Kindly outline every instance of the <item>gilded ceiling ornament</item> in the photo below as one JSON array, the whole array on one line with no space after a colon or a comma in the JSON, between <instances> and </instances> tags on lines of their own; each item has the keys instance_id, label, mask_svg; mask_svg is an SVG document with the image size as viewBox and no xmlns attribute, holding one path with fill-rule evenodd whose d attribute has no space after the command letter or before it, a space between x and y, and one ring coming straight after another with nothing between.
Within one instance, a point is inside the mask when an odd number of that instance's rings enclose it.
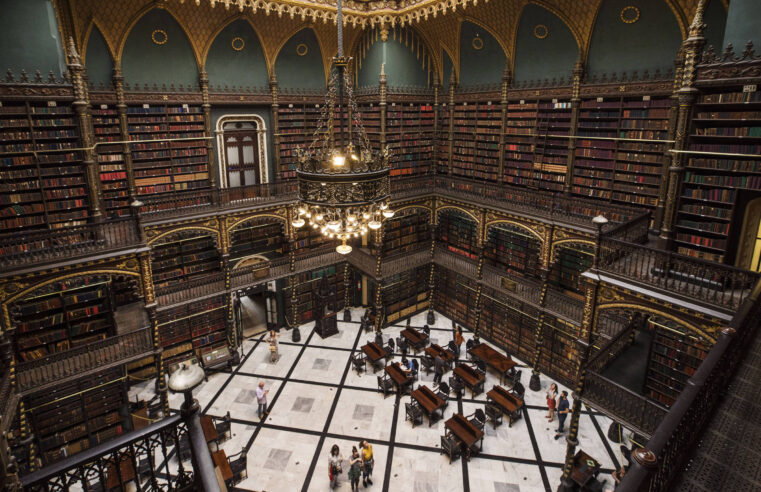
<instances>
[{"instance_id":1,"label":"gilded ceiling ornament","mask_svg":"<svg viewBox=\"0 0 761 492\"><path fill-rule=\"evenodd\" d=\"M296 52L298 56L303 56L307 55L308 51L308 46L303 43L299 43L296 48Z\"/></svg>"},{"instance_id":2,"label":"gilded ceiling ornament","mask_svg":"<svg viewBox=\"0 0 761 492\"><path fill-rule=\"evenodd\" d=\"M244 48L245 44L244 40L240 37L236 37L232 39L231 44L232 49L236 51L242 51Z\"/></svg>"},{"instance_id":3,"label":"gilded ceiling ornament","mask_svg":"<svg viewBox=\"0 0 761 492\"><path fill-rule=\"evenodd\" d=\"M622 9L620 13L620 17L623 23L630 24L636 23L640 19L640 11L637 7L633 6L627 6Z\"/></svg>"},{"instance_id":4,"label":"gilded ceiling ornament","mask_svg":"<svg viewBox=\"0 0 761 492\"><path fill-rule=\"evenodd\" d=\"M168 39L167 33L163 30L157 29L152 32L151 37L152 41L157 45L162 45L166 43Z\"/></svg>"},{"instance_id":5,"label":"gilded ceiling ornament","mask_svg":"<svg viewBox=\"0 0 761 492\"><path fill-rule=\"evenodd\" d=\"M542 24L537 24L539 25L536 25L533 31L534 36L539 39L546 39L549 33L547 26Z\"/></svg>"}]
</instances>

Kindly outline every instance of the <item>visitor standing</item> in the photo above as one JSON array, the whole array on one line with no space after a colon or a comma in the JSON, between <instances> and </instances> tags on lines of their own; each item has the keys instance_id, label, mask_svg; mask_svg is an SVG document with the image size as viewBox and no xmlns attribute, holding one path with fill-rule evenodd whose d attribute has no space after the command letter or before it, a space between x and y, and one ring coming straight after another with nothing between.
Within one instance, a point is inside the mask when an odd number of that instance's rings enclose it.
<instances>
[{"instance_id":1,"label":"visitor standing","mask_svg":"<svg viewBox=\"0 0 761 492\"><path fill-rule=\"evenodd\" d=\"M352 454L349 463L350 467L349 469L348 476L350 481L351 487L352 492L358 492L359 488L359 480L362 473L362 465L363 459L356 447L352 447Z\"/></svg>"},{"instance_id":2,"label":"visitor standing","mask_svg":"<svg viewBox=\"0 0 761 492\"><path fill-rule=\"evenodd\" d=\"M360 448L362 449L363 469L363 487L367 487L368 484L371 485L373 484L371 477L374 465L374 460L372 447L366 440L360 441Z\"/></svg>"},{"instance_id":3,"label":"visitor standing","mask_svg":"<svg viewBox=\"0 0 761 492\"><path fill-rule=\"evenodd\" d=\"M559 439L562 435L564 431L564 423L568 414L570 411L570 406L567 397L567 391L562 391L558 402L557 409L559 424L556 434L554 438L555 440Z\"/></svg>"},{"instance_id":4,"label":"visitor standing","mask_svg":"<svg viewBox=\"0 0 761 492\"><path fill-rule=\"evenodd\" d=\"M341 468L341 464L343 460L342 456L340 454L339 447L334 444L331 449L329 459L329 472L330 484L331 488L337 487L339 483L339 476L342 471Z\"/></svg>"},{"instance_id":5,"label":"visitor standing","mask_svg":"<svg viewBox=\"0 0 761 492\"><path fill-rule=\"evenodd\" d=\"M261 381L255 391L257 399L258 405L258 415L260 421L266 413L267 401L267 395L269 391L264 389L265 383Z\"/></svg>"},{"instance_id":6,"label":"visitor standing","mask_svg":"<svg viewBox=\"0 0 761 492\"><path fill-rule=\"evenodd\" d=\"M548 408L548 412L547 417L550 423L554 420L554 413L556 405L557 391L557 385L554 383L552 383L546 393L546 400Z\"/></svg>"},{"instance_id":7,"label":"visitor standing","mask_svg":"<svg viewBox=\"0 0 761 492\"><path fill-rule=\"evenodd\" d=\"M444 368L445 364L444 361L438 353L434 359L434 378L433 380L434 384L440 384L444 372Z\"/></svg>"}]
</instances>

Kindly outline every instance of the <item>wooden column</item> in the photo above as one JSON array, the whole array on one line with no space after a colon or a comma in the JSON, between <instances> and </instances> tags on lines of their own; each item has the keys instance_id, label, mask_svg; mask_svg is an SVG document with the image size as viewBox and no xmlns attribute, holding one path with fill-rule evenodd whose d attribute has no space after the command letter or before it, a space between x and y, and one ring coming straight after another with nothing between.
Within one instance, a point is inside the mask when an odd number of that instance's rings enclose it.
<instances>
[{"instance_id":1,"label":"wooden column","mask_svg":"<svg viewBox=\"0 0 761 492\"><path fill-rule=\"evenodd\" d=\"M700 0L697 9L696 14L690 27L688 38L682 43L682 51L684 55L684 66L682 77L681 87L677 92L679 104L676 123L674 150L684 150L687 144L689 121L693 105L697 97L698 91L694 86L695 76L695 68L699 60L705 41L703 34L705 26L703 22L703 11L705 7L705 0ZM677 206L681 193L685 162L685 154L675 153L672 158L669 175L663 221L658 242L659 248L669 250L673 248L674 230L677 213Z\"/></svg>"},{"instance_id":2,"label":"wooden column","mask_svg":"<svg viewBox=\"0 0 761 492\"><path fill-rule=\"evenodd\" d=\"M666 144L664 151L660 183L658 195L658 199L654 214L653 223L653 228L660 233L663 222L668 188L669 176L673 155L670 150L674 148L672 144ZM675 61L675 75L673 92L671 96L671 106L669 111L667 139L672 141L675 140L677 120L679 112L679 98L678 91L681 85L683 64L682 53L681 49Z\"/></svg>"},{"instance_id":3,"label":"wooden column","mask_svg":"<svg viewBox=\"0 0 761 492\"><path fill-rule=\"evenodd\" d=\"M429 279L429 309L427 315L426 322L429 326L435 324L434 301L435 275L435 265L434 261L435 249L436 227L436 201L434 198L431 202L430 229L430 237L431 241L430 250L430 263L431 261Z\"/></svg>"},{"instance_id":4,"label":"wooden column","mask_svg":"<svg viewBox=\"0 0 761 492\"><path fill-rule=\"evenodd\" d=\"M575 453L575 449L578 444L578 433L585 379L586 368L592 348L592 335L596 332L597 316L597 299L600 281L598 273L598 262L603 226L608 220L599 222L595 220L596 231L595 252L591 269L585 275L586 285L584 311L579 336L576 341L578 348L578 353L576 369L576 384L572 395L573 401L568 434L566 438L567 445L564 468L558 492L570 492L576 490L575 484L571 478Z\"/></svg>"},{"instance_id":5,"label":"wooden column","mask_svg":"<svg viewBox=\"0 0 761 492\"><path fill-rule=\"evenodd\" d=\"M350 296L349 292L350 288L350 282L349 277L350 267L348 261L344 264L344 305L343 322L349 322L351 321L350 300Z\"/></svg>"},{"instance_id":6,"label":"wooden column","mask_svg":"<svg viewBox=\"0 0 761 492\"><path fill-rule=\"evenodd\" d=\"M157 373L156 390L160 397L162 404L162 409L165 416L169 416L168 388L166 383L165 370L162 355L163 350L160 341L160 334L157 315L157 303L155 299L155 292L152 279L152 270L150 252L144 252L139 255L145 305L148 315L152 333L154 354L154 364L156 365Z\"/></svg>"},{"instance_id":7,"label":"wooden column","mask_svg":"<svg viewBox=\"0 0 761 492\"><path fill-rule=\"evenodd\" d=\"M124 142L130 140L127 118L127 106L125 101L124 88L124 78L120 64L115 62L112 74L113 85L117 101L116 107L119 121L120 135L120 139ZM122 143L122 149L123 159L127 180L128 191L131 205L138 201L130 144L126 143ZM133 210L140 207L133 206Z\"/></svg>"},{"instance_id":8,"label":"wooden column","mask_svg":"<svg viewBox=\"0 0 761 492\"><path fill-rule=\"evenodd\" d=\"M534 358L532 366L532 373L529 384L529 388L533 391L538 391L541 389L540 378L540 365L542 350L544 346L543 342L544 336L546 296L549 286L548 282L551 269L551 262L552 242L554 234L554 224L545 225L545 227L542 253L540 269L540 273L542 284L539 301L540 313L535 336L535 343Z\"/></svg>"},{"instance_id":9,"label":"wooden column","mask_svg":"<svg viewBox=\"0 0 761 492\"><path fill-rule=\"evenodd\" d=\"M584 71L584 66L581 59L576 61L573 71L573 79L569 136L575 137L577 133L577 129L580 106L580 87ZM563 190L564 194L570 195L572 191L572 186L575 157L576 138L568 138L568 145L567 167Z\"/></svg>"},{"instance_id":10,"label":"wooden column","mask_svg":"<svg viewBox=\"0 0 761 492\"><path fill-rule=\"evenodd\" d=\"M88 90L84 75L85 69L77 52L73 40L70 36L67 49L67 67L71 76L74 94L74 101L72 105L75 112L82 145L86 150L83 151L83 164L85 168L88 186L90 210L90 218L92 222L101 222L103 218L103 208L100 177L98 170L97 157L93 149L94 142Z\"/></svg>"},{"instance_id":11,"label":"wooden column","mask_svg":"<svg viewBox=\"0 0 761 492\"><path fill-rule=\"evenodd\" d=\"M280 150L279 114L278 89L278 82L275 74L273 73L269 79L269 87L272 99L271 110L272 129L273 141L273 150L275 173L274 172L275 181L282 181L283 177L282 174Z\"/></svg>"},{"instance_id":12,"label":"wooden column","mask_svg":"<svg viewBox=\"0 0 761 492\"><path fill-rule=\"evenodd\" d=\"M214 203L219 203L219 185L222 181L219 175L220 171L217 164L213 146L213 136L211 110L211 106L209 94L209 80L204 67L199 73L199 83L202 95L202 107L204 115L204 136L206 137L205 144L207 151L207 158L209 169L209 184L213 191L212 195Z\"/></svg>"},{"instance_id":13,"label":"wooden column","mask_svg":"<svg viewBox=\"0 0 761 492\"><path fill-rule=\"evenodd\" d=\"M454 148L454 109L455 91L456 81L454 70L453 70L450 77L448 102L449 108L449 115L448 144L448 161L447 174L452 175L453 156Z\"/></svg>"},{"instance_id":14,"label":"wooden column","mask_svg":"<svg viewBox=\"0 0 761 492\"><path fill-rule=\"evenodd\" d=\"M476 338L478 338L479 330L479 324L481 315L483 276L484 252L484 244L486 232L485 222L486 220L486 210L481 210L479 218L478 229L477 247L478 261L476 279L477 283L475 315L473 330Z\"/></svg>"},{"instance_id":15,"label":"wooden column","mask_svg":"<svg viewBox=\"0 0 761 492\"><path fill-rule=\"evenodd\" d=\"M379 100L380 122L380 141L381 151L385 148L387 140L386 130L387 114L387 80L385 72L385 64L382 64L379 79Z\"/></svg>"},{"instance_id":16,"label":"wooden column","mask_svg":"<svg viewBox=\"0 0 761 492\"><path fill-rule=\"evenodd\" d=\"M501 121L499 141L499 156L497 178L497 182L502 182L502 178L504 174L504 169L505 155L504 148L506 141L506 133L505 133L508 115L508 91L512 81L512 77L508 63L503 72L501 91Z\"/></svg>"},{"instance_id":17,"label":"wooden column","mask_svg":"<svg viewBox=\"0 0 761 492\"><path fill-rule=\"evenodd\" d=\"M436 175L438 163L438 142L439 120L440 104L439 100L441 88L441 85L438 73L434 71L433 78L433 89L434 93L433 108L434 117L433 120L433 135L432 140L433 144L432 159L432 164L428 173Z\"/></svg>"}]
</instances>

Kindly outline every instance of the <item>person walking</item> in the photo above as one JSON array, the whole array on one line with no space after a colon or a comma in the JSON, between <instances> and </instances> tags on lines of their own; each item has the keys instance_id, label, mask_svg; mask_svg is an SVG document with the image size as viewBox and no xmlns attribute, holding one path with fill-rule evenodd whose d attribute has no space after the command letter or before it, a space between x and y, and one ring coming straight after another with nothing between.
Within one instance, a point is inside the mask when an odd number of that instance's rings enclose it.
<instances>
[{"instance_id":1,"label":"person walking","mask_svg":"<svg viewBox=\"0 0 761 492\"><path fill-rule=\"evenodd\" d=\"M349 467L348 477L350 481L351 487L352 492L358 492L359 488L359 480L362 473L362 463L363 459L358 450L354 445L352 448L352 454L349 462L350 468Z\"/></svg>"},{"instance_id":2,"label":"person walking","mask_svg":"<svg viewBox=\"0 0 761 492\"><path fill-rule=\"evenodd\" d=\"M433 380L434 384L440 384L444 371L445 362L438 353L434 359L434 378Z\"/></svg>"},{"instance_id":3,"label":"person walking","mask_svg":"<svg viewBox=\"0 0 761 492\"><path fill-rule=\"evenodd\" d=\"M551 423L554 419L554 413L556 405L557 391L557 385L554 383L552 383L546 393L546 400L548 408L548 413L546 416Z\"/></svg>"},{"instance_id":4,"label":"person walking","mask_svg":"<svg viewBox=\"0 0 761 492\"><path fill-rule=\"evenodd\" d=\"M278 343L277 339L279 336L274 330L270 330L270 337L268 340L269 344L270 358L270 362L275 363L279 358L278 347Z\"/></svg>"},{"instance_id":5,"label":"person walking","mask_svg":"<svg viewBox=\"0 0 761 492\"><path fill-rule=\"evenodd\" d=\"M339 476L342 472L341 465L343 459L340 453L339 448L335 443L331 449L329 459L329 471L330 487L333 488L337 487L339 484Z\"/></svg>"},{"instance_id":6,"label":"person walking","mask_svg":"<svg viewBox=\"0 0 761 492\"><path fill-rule=\"evenodd\" d=\"M363 487L367 487L368 484L371 485L373 484L371 477L374 464L374 460L372 447L365 439L359 443L362 450L363 468Z\"/></svg>"},{"instance_id":7,"label":"person walking","mask_svg":"<svg viewBox=\"0 0 761 492\"><path fill-rule=\"evenodd\" d=\"M555 440L557 440L563 435L564 431L564 423L568 414L570 412L570 408L568 400L566 391L562 391L558 402L557 409L559 424L557 431L554 437Z\"/></svg>"},{"instance_id":8,"label":"person walking","mask_svg":"<svg viewBox=\"0 0 761 492\"><path fill-rule=\"evenodd\" d=\"M464 338L462 334L462 328L458 325L455 331L454 337L454 341L456 348L456 355L459 357L461 353L461 346L463 342L464 344Z\"/></svg>"},{"instance_id":9,"label":"person walking","mask_svg":"<svg viewBox=\"0 0 761 492\"><path fill-rule=\"evenodd\" d=\"M264 389L265 384L262 380L259 384L255 391L257 399L258 405L258 415L260 422L266 413L267 401L267 396L266 396L269 391Z\"/></svg>"}]
</instances>

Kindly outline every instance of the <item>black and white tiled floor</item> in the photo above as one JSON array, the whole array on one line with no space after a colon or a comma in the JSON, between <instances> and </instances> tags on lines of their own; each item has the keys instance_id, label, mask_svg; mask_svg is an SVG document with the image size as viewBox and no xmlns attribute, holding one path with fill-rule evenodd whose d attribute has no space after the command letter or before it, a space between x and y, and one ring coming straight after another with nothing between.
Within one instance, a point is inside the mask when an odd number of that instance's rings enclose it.
<instances>
[{"instance_id":1,"label":"black and white tiled floor","mask_svg":"<svg viewBox=\"0 0 761 492\"><path fill-rule=\"evenodd\" d=\"M376 378L372 371L358 375L351 366L349 357L374 336L371 332L360 332L359 322L339 323L339 333L325 340L311 332L312 323L301 327L302 341L293 343L290 332L282 332L278 362L271 363L268 347L261 334L243 342L243 362L232 371L212 374L194 393L204 413L220 417L229 411L233 421L232 438L220 445L229 456L244 450L248 457L248 478L237 485L237 490L262 491L330 491L327 470L328 449L337 443L345 458L360 439L367 439L373 445L375 460L372 489L387 491L463 491L526 492L555 490L559 482L566 448L564 439L553 440L557 422L547 423L544 391L551 381L542 375L542 391L526 390L526 408L521 419L508 428L507 422L496 429L486 423L483 453L469 461L459 460L450 465L447 457L439 453L440 437L444 432L444 419L428 427L428 420L413 429L404 414L404 403L410 401L410 396L384 398L377 390ZM617 445L604 437L611 420L585 407L580 424L579 447L602 463L603 471L600 475L612 489L611 473L622 460ZM445 419L458 410L467 415L484 406L485 394L478 395L474 400L468 391L460 402L451 401L445 412ZM431 340L444 346L452 337L451 321L438 314L431 333ZM269 390L269 414L261 423L257 417L254 389L261 380ZM134 386L132 398L150 396L152 384ZM399 336L403 323L383 329L384 339ZM182 401L181 395L170 395L170 407L177 411ZM496 374L488 371L485 389L499 383ZM422 313L411 318L412 326L422 327L426 316ZM433 376L421 372L421 383L431 386ZM531 369L524 367L522 383L527 387ZM344 473L339 490L350 490ZM361 313L357 310L352 317L357 321Z\"/></svg>"}]
</instances>

